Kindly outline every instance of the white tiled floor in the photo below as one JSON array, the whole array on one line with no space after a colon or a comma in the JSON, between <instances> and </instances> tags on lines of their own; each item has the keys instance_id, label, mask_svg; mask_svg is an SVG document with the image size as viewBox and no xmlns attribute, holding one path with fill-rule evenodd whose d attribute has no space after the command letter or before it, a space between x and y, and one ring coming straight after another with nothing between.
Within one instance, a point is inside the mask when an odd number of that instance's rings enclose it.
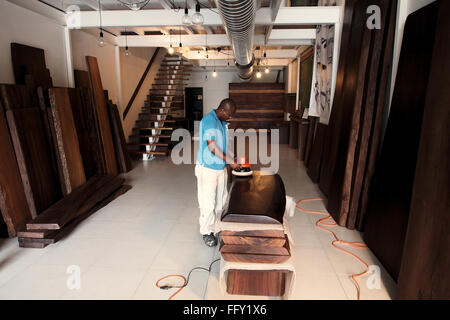
<instances>
[{"instance_id":1,"label":"white tiled floor","mask_svg":"<svg viewBox=\"0 0 450 320\"><path fill-rule=\"evenodd\" d=\"M87 219L71 234L61 241L44 249L23 249L18 247L17 239L0 239L0 299L167 299L176 289L167 291L156 288L155 282L167 274L182 274L186 276L190 269L196 266L208 267L211 262L219 256L217 249L204 246L197 225L198 213L194 169L192 165L175 165L168 159L137 163L136 168L126 175L127 183L133 186L130 191ZM321 216L298 212L290 221L291 229L294 238L297 276L295 289L291 299L356 299L356 289L349 276L364 271L363 265L351 257L338 251L331 246L332 235L318 229L313 225ZM297 199L321 197L318 187L310 181L302 164L296 160L294 151L283 144L280 148L280 174L285 184L287 194ZM192 273L189 285L175 299L267 299L272 297L258 297L222 295L219 289L218 263L214 263L211 273L197 270ZM351 250L363 258L369 265L381 266L382 288L369 290L366 284L368 276L360 278L361 299L389 299L394 296L395 284L370 250ZM66 272L69 265L78 265L81 270L81 288L77 290L68 290L66 283L69 276ZM359 232L338 227L333 229L341 239L351 241L363 241ZM308 208L325 211L324 203L308 203ZM170 283L177 285L181 280L173 279Z\"/></svg>"}]
</instances>

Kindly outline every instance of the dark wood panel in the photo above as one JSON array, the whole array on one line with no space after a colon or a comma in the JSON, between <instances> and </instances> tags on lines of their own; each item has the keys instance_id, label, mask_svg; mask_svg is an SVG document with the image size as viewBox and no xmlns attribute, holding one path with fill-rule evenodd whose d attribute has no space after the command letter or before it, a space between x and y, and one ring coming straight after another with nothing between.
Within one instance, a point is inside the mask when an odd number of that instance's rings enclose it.
<instances>
[{"instance_id":1,"label":"dark wood panel","mask_svg":"<svg viewBox=\"0 0 450 320\"><path fill-rule=\"evenodd\" d=\"M376 171L367 210L367 219L364 237L367 244L390 274L394 280L398 279L406 231L408 223L414 178L427 88L434 43L434 37L429 37L436 32L436 23L439 4L434 3L410 15L406 22L394 93L387 127L379 159L376 165Z\"/></svg>"},{"instance_id":2,"label":"dark wood panel","mask_svg":"<svg viewBox=\"0 0 450 320\"><path fill-rule=\"evenodd\" d=\"M94 206L120 187L123 184L124 180L110 175L102 175L91 178L84 184L62 199L49 208L31 222L27 223L27 230L39 230L44 229L57 230L63 227L71 221L90 210Z\"/></svg>"},{"instance_id":3,"label":"dark wood panel","mask_svg":"<svg viewBox=\"0 0 450 320\"><path fill-rule=\"evenodd\" d=\"M25 225L32 217L31 213L28 206L19 170L10 136L9 131L2 104L0 102L0 144L1 148L0 165L0 209L10 237L14 237L18 230L22 229Z\"/></svg>"},{"instance_id":4,"label":"dark wood panel","mask_svg":"<svg viewBox=\"0 0 450 320\"><path fill-rule=\"evenodd\" d=\"M27 84L27 75L32 77L35 86L43 86L48 88L53 86L49 71L46 67L45 57L45 53L43 49L37 48L16 43L11 43L11 55L14 74L16 84L21 85Z\"/></svg>"},{"instance_id":5,"label":"dark wood panel","mask_svg":"<svg viewBox=\"0 0 450 320\"><path fill-rule=\"evenodd\" d=\"M93 93L97 114L103 151L106 162L106 171L108 174L117 175L118 173L117 163L115 155L114 146L112 138L111 128L108 115L105 96L103 90L101 79L96 58L87 56L86 59L88 67L92 93Z\"/></svg>"},{"instance_id":6,"label":"dark wood panel","mask_svg":"<svg viewBox=\"0 0 450 320\"><path fill-rule=\"evenodd\" d=\"M6 114L17 160L29 208L33 217L38 215L57 201L62 197L61 190L58 181L58 177L51 165L51 156L42 122L40 110L37 108L27 108L23 109L18 109L8 110Z\"/></svg>"},{"instance_id":7,"label":"dark wood panel","mask_svg":"<svg viewBox=\"0 0 450 320\"><path fill-rule=\"evenodd\" d=\"M6 110L9 110L21 108L38 108L38 105L36 97L33 92L29 87L21 85L15 85L1 84L0 87L1 102Z\"/></svg>"},{"instance_id":8,"label":"dark wood panel","mask_svg":"<svg viewBox=\"0 0 450 320\"><path fill-rule=\"evenodd\" d=\"M50 88L49 93L51 106L52 120L51 125L53 125L55 134L54 138L54 142L57 152L59 174L62 185L63 194L67 195L74 189L86 182L86 178L76 129L72 109L68 88Z\"/></svg>"},{"instance_id":9,"label":"dark wood panel","mask_svg":"<svg viewBox=\"0 0 450 320\"><path fill-rule=\"evenodd\" d=\"M116 156L118 163L119 173L127 173L132 169L132 165L130 155L129 156L126 140L125 138L121 118L117 106L113 104L109 103L107 104L109 117L111 125Z\"/></svg>"},{"instance_id":10,"label":"dark wood panel","mask_svg":"<svg viewBox=\"0 0 450 320\"><path fill-rule=\"evenodd\" d=\"M450 147L449 139L450 135L450 117L449 113L450 95L448 88L450 80L450 22L448 18L450 14L450 1L440 1L439 15L437 19L436 35L430 76L427 88L424 116L416 169L409 221L406 237L396 296L397 299L423 299L450 300L450 277L448 272L450 268L450 197L450 169L449 165Z\"/></svg>"},{"instance_id":11,"label":"dark wood panel","mask_svg":"<svg viewBox=\"0 0 450 320\"><path fill-rule=\"evenodd\" d=\"M284 296L285 291L286 274L290 271L278 270L272 270L268 271L262 270L241 270L229 269L227 275L227 293L235 295L247 295L270 296Z\"/></svg>"},{"instance_id":12,"label":"dark wood panel","mask_svg":"<svg viewBox=\"0 0 450 320\"><path fill-rule=\"evenodd\" d=\"M352 62L356 62L357 59L351 59L348 62L348 57L358 57L359 54L355 44L350 47L350 42L352 38L354 15L355 10L358 0L348 0L345 2L344 13L344 17L340 48L341 48L339 59L338 69L336 81L336 89L333 104L335 106L340 101L346 77L347 65ZM329 195L331 180L336 160L336 153L339 146L334 142L335 136L340 129L341 118L347 113L343 112L336 112L336 108L333 107L330 114L329 127L325 140L324 148L323 163L321 169L319 186L322 192L327 196ZM353 43L357 43L361 41L360 36L359 39L354 39Z\"/></svg>"},{"instance_id":13,"label":"dark wood panel","mask_svg":"<svg viewBox=\"0 0 450 320\"><path fill-rule=\"evenodd\" d=\"M307 131L305 144L305 148L304 163L306 168L308 168L309 167L311 151L313 143L317 125L319 118L317 117L309 117L308 129Z\"/></svg>"},{"instance_id":14,"label":"dark wood panel","mask_svg":"<svg viewBox=\"0 0 450 320\"><path fill-rule=\"evenodd\" d=\"M310 160L309 165L307 172L308 175L314 183L318 183L320 178L320 169L322 164L322 160L324 141L327 128L327 125L318 122L316 133L311 150Z\"/></svg>"},{"instance_id":15,"label":"dark wood panel","mask_svg":"<svg viewBox=\"0 0 450 320\"><path fill-rule=\"evenodd\" d=\"M25 245L34 244L43 244L47 245L56 243L63 238L69 235L79 224L81 222L120 196L124 194L130 190L132 186L124 185L102 200L97 203L93 208L78 217L59 230L45 230L23 231L18 234L19 238L19 245L22 241ZM41 246L36 246L39 248Z\"/></svg>"}]
</instances>

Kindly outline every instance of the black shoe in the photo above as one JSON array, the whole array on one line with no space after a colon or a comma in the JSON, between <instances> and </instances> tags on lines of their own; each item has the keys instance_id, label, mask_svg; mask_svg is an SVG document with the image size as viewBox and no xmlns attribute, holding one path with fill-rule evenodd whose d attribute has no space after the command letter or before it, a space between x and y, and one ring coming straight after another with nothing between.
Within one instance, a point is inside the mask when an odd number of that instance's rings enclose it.
<instances>
[{"instance_id":1,"label":"black shoe","mask_svg":"<svg viewBox=\"0 0 450 320\"><path fill-rule=\"evenodd\" d=\"M212 232L208 235L203 235L203 239L205 243L208 247L215 247L217 244L217 239Z\"/></svg>"}]
</instances>

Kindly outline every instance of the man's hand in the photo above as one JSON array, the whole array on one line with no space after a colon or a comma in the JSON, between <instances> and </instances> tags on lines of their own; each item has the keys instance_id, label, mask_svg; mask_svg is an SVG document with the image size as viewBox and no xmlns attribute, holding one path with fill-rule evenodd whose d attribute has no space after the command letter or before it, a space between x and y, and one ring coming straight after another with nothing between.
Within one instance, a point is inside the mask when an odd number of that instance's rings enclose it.
<instances>
[{"instance_id":1,"label":"man's hand","mask_svg":"<svg viewBox=\"0 0 450 320\"><path fill-rule=\"evenodd\" d=\"M234 170L240 169L240 165L235 162L233 163L232 164L231 162L230 167Z\"/></svg>"}]
</instances>

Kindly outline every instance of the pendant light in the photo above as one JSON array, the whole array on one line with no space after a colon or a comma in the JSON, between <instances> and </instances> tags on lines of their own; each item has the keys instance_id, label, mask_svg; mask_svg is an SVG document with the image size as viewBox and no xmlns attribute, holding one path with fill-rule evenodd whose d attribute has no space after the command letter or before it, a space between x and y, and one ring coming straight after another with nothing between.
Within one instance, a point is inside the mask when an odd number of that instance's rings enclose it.
<instances>
[{"instance_id":1,"label":"pendant light","mask_svg":"<svg viewBox=\"0 0 450 320\"><path fill-rule=\"evenodd\" d=\"M186 0L185 7L185 11L184 11L185 13L183 17L182 18L182 23L185 25L191 25L192 23L192 19L189 15L189 13L187 5L187 0Z\"/></svg>"},{"instance_id":2,"label":"pendant light","mask_svg":"<svg viewBox=\"0 0 450 320\"><path fill-rule=\"evenodd\" d=\"M169 46L168 53L171 55L175 54L174 53L174 48L172 46L171 34L171 30L169 30L170 44L170 48Z\"/></svg>"},{"instance_id":3,"label":"pendant light","mask_svg":"<svg viewBox=\"0 0 450 320\"><path fill-rule=\"evenodd\" d=\"M125 28L125 37L126 43L125 52L125 56L129 56L130 54L128 45L127 38L128 35L126 27Z\"/></svg>"},{"instance_id":4,"label":"pendant light","mask_svg":"<svg viewBox=\"0 0 450 320\"><path fill-rule=\"evenodd\" d=\"M212 75L214 76L212 77L217 77L217 73L215 67L215 59L213 63L214 63L213 71Z\"/></svg>"},{"instance_id":5,"label":"pendant light","mask_svg":"<svg viewBox=\"0 0 450 320\"><path fill-rule=\"evenodd\" d=\"M179 47L182 48L181 33L181 28L180 26L179 32L179 36L180 40Z\"/></svg>"},{"instance_id":6,"label":"pendant light","mask_svg":"<svg viewBox=\"0 0 450 320\"><path fill-rule=\"evenodd\" d=\"M196 25L202 25L204 22L204 18L202 14L200 12L200 4L198 0L195 7L195 9L196 13L192 16L192 23Z\"/></svg>"},{"instance_id":7,"label":"pendant light","mask_svg":"<svg viewBox=\"0 0 450 320\"><path fill-rule=\"evenodd\" d=\"M98 0L99 9L100 27L100 33L98 41L98 44L100 47L104 47L106 44L103 33L102 24L101 6L101 4L100 0Z\"/></svg>"}]
</instances>

